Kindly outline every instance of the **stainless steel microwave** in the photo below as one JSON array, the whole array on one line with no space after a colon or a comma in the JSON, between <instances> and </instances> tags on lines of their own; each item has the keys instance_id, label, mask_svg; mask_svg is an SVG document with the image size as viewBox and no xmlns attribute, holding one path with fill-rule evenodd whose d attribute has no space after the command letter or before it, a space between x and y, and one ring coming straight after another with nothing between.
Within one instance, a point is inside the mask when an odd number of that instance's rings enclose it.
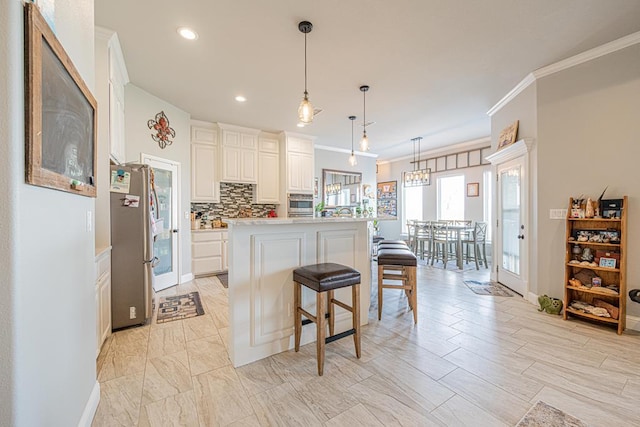
<instances>
[{"instance_id":1,"label":"stainless steel microwave","mask_svg":"<svg viewBox=\"0 0 640 427\"><path fill-rule=\"evenodd\" d=\"M287 211L288 217L313 217L314 212L313 199L313 195L309 194L288 194L288 200Z\"/></svg>"}]
</instances>

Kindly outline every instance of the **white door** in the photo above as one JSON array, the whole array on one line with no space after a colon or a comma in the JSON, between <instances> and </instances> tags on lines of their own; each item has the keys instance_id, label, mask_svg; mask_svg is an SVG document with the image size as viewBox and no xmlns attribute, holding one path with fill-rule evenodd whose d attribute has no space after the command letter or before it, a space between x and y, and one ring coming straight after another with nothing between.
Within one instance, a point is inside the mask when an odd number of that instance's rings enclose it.
<instances>
[{"instance_id":1,"label":"white door","mask_svg":"<svg viewBox=\"0 0 640 427\"><path fill-rule=\"evenodd\" d=\"M498 182L498 195L497 250L497 281L526 297L528 289L527 278L527 230L525 229L527 208L526 204L527 196L527 187L525 179L525 161L524 156L501 164L497 166Z\"/></svg>"},{"instance_id":2,"label":"white door","mask_svg":"<svg viewBox=\"0 0 640 427\"><path fill-rule=\"evenodd\" d=\"M158 261L153 270L154 276L153 286L156 292L178 284L179 280L178 250L179 238L179 180L179 163L141 153L141 161L152 168L152 186L151 190L154 207L154 216L156 223L156 236L154 237L153 252Z\"/></svg>"}]
</instances>

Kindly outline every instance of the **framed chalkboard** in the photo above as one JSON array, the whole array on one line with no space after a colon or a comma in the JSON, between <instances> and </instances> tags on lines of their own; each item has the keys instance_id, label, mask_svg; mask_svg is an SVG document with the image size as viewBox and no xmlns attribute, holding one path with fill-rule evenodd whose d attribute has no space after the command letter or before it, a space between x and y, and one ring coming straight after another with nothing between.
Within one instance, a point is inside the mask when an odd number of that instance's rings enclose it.
<instances>
[{"instance_id":1,"label":"framed chalkboard","mask_svg":"<svg viewBox=\"0 0 640 427\"><path fill-rule=\"evenodd\" d=\"M96 197L96 178L97 106L96 101L68 56L40 13L37 6L32 3L25 3L25 14L26 128L26 183L66 191L91 197Z\"/></svg>"}]
</instances>

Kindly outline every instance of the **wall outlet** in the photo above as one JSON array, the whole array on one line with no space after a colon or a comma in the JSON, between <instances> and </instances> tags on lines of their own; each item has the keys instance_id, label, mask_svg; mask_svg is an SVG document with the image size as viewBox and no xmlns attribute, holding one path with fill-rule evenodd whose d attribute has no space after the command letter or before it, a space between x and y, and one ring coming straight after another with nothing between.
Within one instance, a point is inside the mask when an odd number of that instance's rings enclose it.
<instances>
[{"instance_id":1,"label":"wall outlet","mask_svg":"<svg viewBox=\"0 0 640 427\"><path fill-rule=\"evenodd\" d=\"M136 317L136 308L134 307L130 307L130 319L135 319Z\"/></svg>"},{"instance_id":2,"label":"wall outlet","mask_svg":"<svg viewBox=\"0 0 640 427\"><path fill-rule=\"evenodd\" d=\"M549 212L549 218L552 219L558 219L562 220L566 219L567 215L567 209L550 209Z\"/></svg>"},{"instance_id":3,"label":"wall outlet","mask_svg":"<svg viewBox=\"0 0 640 427\"><path fill-rule=\"evenodd\" d=\"M86 231L88 232L92 232L92 211L88 210L90 211L86 211Z\"/></svg>"},{"instance_id":4,"label":"wall outlet","mask_svg":"<svg viewBox=\"0 0 640 427\"><path fill-rule=\"evenodd\" d=\"M184 214L184 219L190 219L190 213L189 211L185 211Z\"/></svg>"}]
</instances>

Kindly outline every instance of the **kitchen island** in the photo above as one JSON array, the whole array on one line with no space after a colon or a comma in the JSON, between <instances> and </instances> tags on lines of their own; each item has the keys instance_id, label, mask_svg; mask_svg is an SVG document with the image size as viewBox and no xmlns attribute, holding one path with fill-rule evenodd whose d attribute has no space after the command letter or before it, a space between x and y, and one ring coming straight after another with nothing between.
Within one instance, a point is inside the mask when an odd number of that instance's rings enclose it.
<instances>
[{"instance_id":1,"label":"kitchen island","mask_svg":"<svg viewBox=\"0 0 640 427\"><path fill-rule=\"evenodd\" d=\"M368 223L376 218L252 218L227 220L229 227L229 352L232 363L236 367L294 348L294 323L293 270L299 266L328 262L340 263L358 270L361 274L360 308L362 325L367 323L371 292L370 239ZM336 318L336 333L351 329L351 313L337 307ZM302 301L306 310L315 314L315 292L303 287ZM301 345L315 341L315 325L304 326ZM350 303L351 294L349 289L338 289L335 297Z\"/></svg>"}]
</instances>

